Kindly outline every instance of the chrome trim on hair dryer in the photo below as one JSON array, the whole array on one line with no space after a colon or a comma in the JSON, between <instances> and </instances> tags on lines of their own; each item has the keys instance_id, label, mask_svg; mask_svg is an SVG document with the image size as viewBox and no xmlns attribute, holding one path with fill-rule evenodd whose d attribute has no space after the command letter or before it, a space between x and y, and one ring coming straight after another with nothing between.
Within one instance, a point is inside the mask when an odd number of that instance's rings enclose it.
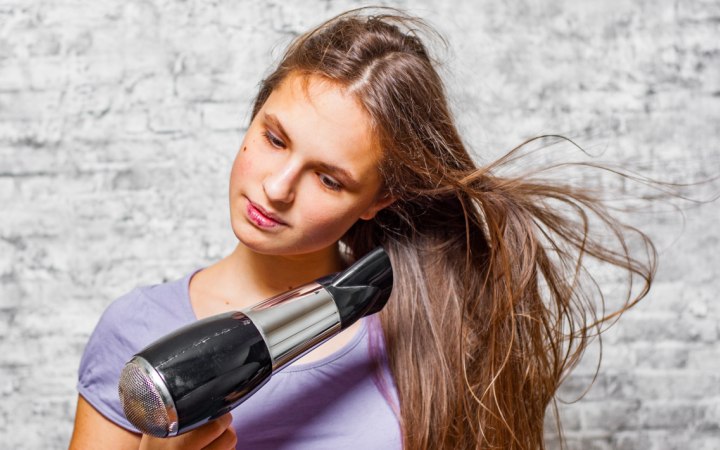
<instances>
[{"instance_id":1,"label":"chrome trim on hair dryer","mask_svg":"<svg viewBox=\"0 0 720 450\"><path fill-rule=\"evenodd\" d=\"M293 361L341 330L340 316L332 296L318 282L313 282L275 297L270 298L242 311L253 323L262 335L271 357L273 373Z\"/></svg>"}]
</instances>

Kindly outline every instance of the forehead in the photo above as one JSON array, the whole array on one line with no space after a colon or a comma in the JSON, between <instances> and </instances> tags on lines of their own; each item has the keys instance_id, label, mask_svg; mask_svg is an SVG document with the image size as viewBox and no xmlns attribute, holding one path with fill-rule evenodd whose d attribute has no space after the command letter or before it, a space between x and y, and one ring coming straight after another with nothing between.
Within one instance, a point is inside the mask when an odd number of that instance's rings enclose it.
<instances>
[{"instance_id":1,"label":"forehead","mask_svg":"<svg viewBox=\"0 0 720 450\"><path fill-rule=\"evenodd\" d=\"M371 118L354 95L350 93L339 84L317 75L289 74L269 96L258 115L261 121L266 114L275 116L287 133L293 147L354 172L363 171L376 167L380 156L379 147L371 126ZM354 169L348 165L359 166Z\"/></svg>"}]
</instances>

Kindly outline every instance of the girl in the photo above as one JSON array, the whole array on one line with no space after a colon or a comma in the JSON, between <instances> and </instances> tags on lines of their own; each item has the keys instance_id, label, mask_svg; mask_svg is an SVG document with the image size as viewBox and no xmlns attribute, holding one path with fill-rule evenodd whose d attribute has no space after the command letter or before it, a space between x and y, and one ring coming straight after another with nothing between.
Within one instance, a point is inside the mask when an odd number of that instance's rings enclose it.
<instances>
[{"instance_id":1,"label":"girl","mask_svg":"<svg viewBox=\"0 0 720 450\"><path fill-rule=\"evenodd\" d=\"M544 416L563 378L579 359L592 331L646 295L654 271L655 253L651 242L640 232L645 258L632 257L624 240L631 229L613 220L588 191L562 184L494 175L494 170L514 157L514 152L488 167L476 167L457 131L440 78L416 30L426 28L422 22L394 10L373 16L357 10L339 15L294 40L275 70L263 81L253 107L252 120L233 165L229 189L231 225L239 244L225 259L174 282L138 289L116 300L104 314L88 344L80 367L79 396L72 448L407 448L542 448ZM119 370L133 354L157 338L193 320L244 307L339 269L381 244L390 255L394 269L393 294L383 312L359 322L291 365L229 415L177 438L159 439L137 434L123 416L116 393ZM622 310L598 319L584 285L584 259L591 257L618 267L643 281L638 294L628 293ZM589 228L597 224L604 224L610 232L601 242L590 239Z\"/></svg>"}]
</instances>

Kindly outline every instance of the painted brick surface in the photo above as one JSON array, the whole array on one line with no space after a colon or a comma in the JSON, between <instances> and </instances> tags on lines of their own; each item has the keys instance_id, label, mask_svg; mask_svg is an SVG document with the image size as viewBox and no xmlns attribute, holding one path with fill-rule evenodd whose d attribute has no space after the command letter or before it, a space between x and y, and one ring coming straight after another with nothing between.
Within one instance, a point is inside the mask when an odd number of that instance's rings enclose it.
<instances>
[{"instance_id":1,"label":"painted brick surface","mask_svg":"<svg viewBox=\"0 0 720 450\"><path fill-rule=\"evenodd\" d=\"M257 84L290 36L339 11L363 4L357 1L262 2L238 0L200 1L141 0L80 2L76 0L0 0L0 411L0 446L4 448L66 448L74 418L76 370L87 338L107 303L135 286L172 279L224 256L235 242L227 220L226 193L230 165L241 138ZM713 1L483 1L436 2L416 0L393 3L430 20L449 41L449 50L437 49L463 135L482 161L489 161L533 135L553 133L568 135L602 161L615 161L664 180L684 182L719 174L720 164L720 3ZM656 283L650 295L605 334L601 374L583 399L560 407L568 443L571 449L720 449L720 256L719 203L697 205L679 201L682 214L661 200L628 217L656 240L662 258ZM598 351L593 348L562 389L561 398L572 401L589 387ZM629 195L649 195L647 188L569 171L565 176ZM541 162L579 156L569 145L559 145L527 160ZM719 190L717 183L687 190L696 198L709 198Z\"/></svg>"}]
</instances>

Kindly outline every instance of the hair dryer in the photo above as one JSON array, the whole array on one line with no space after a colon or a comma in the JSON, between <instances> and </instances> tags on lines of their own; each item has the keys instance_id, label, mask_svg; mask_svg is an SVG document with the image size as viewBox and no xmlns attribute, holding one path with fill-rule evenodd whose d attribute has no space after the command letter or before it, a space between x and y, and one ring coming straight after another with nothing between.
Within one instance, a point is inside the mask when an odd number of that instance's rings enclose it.
<instances>
[{"instance_id":1,"label":"hair dryer","mask_svg":"<svg viewBox=\"0 0 720 450\"><path fill-rule=\"evenodd\" d=\"M134 356L125 366L120 376L119 391L120 400L127 419L143 433L159 437L174 436L191 430L232 410L266 383L270 376L363 317L381 311L392 291L392 269L389 258L382 248L377 248L340 273L322 278L239 311L224 313L194 322L154 342Z\"/></svg>"}]
</instances>

